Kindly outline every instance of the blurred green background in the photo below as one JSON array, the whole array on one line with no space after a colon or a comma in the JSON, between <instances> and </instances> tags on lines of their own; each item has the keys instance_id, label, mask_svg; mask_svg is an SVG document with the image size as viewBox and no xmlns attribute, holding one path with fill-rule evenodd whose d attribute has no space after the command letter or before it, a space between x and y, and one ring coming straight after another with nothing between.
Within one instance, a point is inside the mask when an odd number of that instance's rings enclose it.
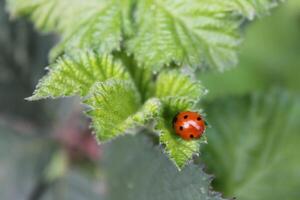
<instances>
[{"instance_id":1,"label":"blurred green background","mask_svg":"<svg viewBox=\"0 0 300 200\"><path fill-rule=\"evenodd\" d=\"M9 20L4 1L0 0L0 200L35 199L106 199L110 200L129 199L183 199L175 192L166 192L171 189L167 184L179 173L157 148L153 148L144 137L124 137L100 147L95 142L88 128L88 120L81 113L80 105L76 99L70 98L63 100L48 100L36 102L26 102L24 98L30 96L36 84L45 72L43 67L47 65L47 53L57 40L55 35L41 35L34 30L33 26L24 19L15 21ZM212 185L216 190L222 192L225 197L233 197L252 200L281 199L293 200L300 199L300 125L299 121L300 117L300 0L290 0L272 11L270 15L245 25L243 31L245 35L244 42L240 50L240 60L239 65L223 73L211 72L197 74L209 92L200 105L206 113L211 126L207 132L208 142L201 150L201 154L197 161L200 165L204 164L208 173L216 175ZM201 178L200 171L198 175L190 166L180 173L182 177L196 180ZM179 192L192 193L191 187ZM146 195L160 193L159 197ZM188 199L202 199L192 196ZM149 167L151 165L160 167Z\"/></svg>"}]
</instances>

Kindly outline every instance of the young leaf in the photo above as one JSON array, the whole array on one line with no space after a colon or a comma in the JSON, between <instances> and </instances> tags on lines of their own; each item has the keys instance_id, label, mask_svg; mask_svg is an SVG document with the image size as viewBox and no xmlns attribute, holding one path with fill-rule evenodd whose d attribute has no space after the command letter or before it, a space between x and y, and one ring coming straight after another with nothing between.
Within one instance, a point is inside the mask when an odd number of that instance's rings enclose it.
<instances>
[{"instance_id":1,"label":"young leaf","mask_svg":"<svg viewBox=\"0 0 300 200\"><path fill-rule=\"evenodd\" d=\"M209 120L213 126L208 135L209 140L209 144L203 149L204 161L208 165L208 169L216 175L216 185L217 189L222 191L229 196L234 196L238 199L256 200L275 199L273 200L288 199L297 199L300 195L299 189L300 183L300 176L299 171L300 161L299 152L300 128L299 124L300 112L299 96L294 96L281 89L277 89L266 94L258 94L254 95L250 98L230 98L210 104L207 110L210 113Z\"/></svg>"},{"instance_id":2,"label":"young leaf","mask_svg":"<svg viewBox=\"0 0 300 200\"><path fill-rule=\"evenodd\" d=\"M115 50L120 50L121 34L121 23L122 15L120 5L112 1L107 1L107 3L99 2L96 8L99 7L90 18L82 22L82 23L78 28L73 31L69 32L57 46L51 51L50 56L51 61L64 52L71 52L75 49L89 49L91 48L103 53L109 53ZM88 9L86 12L90 12Z\"/></svg>"},{"instance_id":3,"label":"young leaf","mask_svg":"<svg viewBox=\"0 0 300 200\"><path fill-rule=\"evenodd\" d=\"M173 122L173 119L179 112L189 110L196 110L192 108L193 104L184 100L179 98L173 97L164 102L164 109L163 118L159 119L155 128L160 134L159 139L160 143L165 146L165 151L174 162L176 166L177 166L179 170L185 166L189 160L191 160L193 155L197 155L199 151L200 143L206 143L206 137L207 136L203 135L200 140L194 140L188 141L184 140L177 135L174 130L172 122Z\"/></svg>"},{"instance_id":4,"label":"young leaf","mask_svg":"<svg viewBox=\"0 0 300 200\"><path fill-rule=\"evenodd\" d=\"M83 102L91 108L87 113L92 119L92 126L98 139L101 141L103 141L114 138L116 136L122 134L123 129L121 127L126 119L130 116L137 112L141 104L139 95L132 83L128 81L111 79L104 82L97 82L93 87L88 98Z\"/></svg>"},{"instance_id":5,"label":"young leaf","mask_svg":"<svg viewBox=\"0 0 300 200\"><path fill-rule=\"evenodd\" d=\"M70 56L66 56L59 58L55 65L50 67L50 71L39 83L32 97L28 98L28 100L36 100L49 97L55 98L65 96L69 96L76 95L85 96L89 91L91 87L95 82L100 81L104 81L111 78L125 79L123 80L129 79L129 75L124 69L121 63L113 61L112 57L108 55L101 56L97 53L92 51L86 52L82 51Z\"/></svg>"},{"instance_id":6,"label":"young leaf","mask_svg":"<svg viewBox=\"0 0 300 200\"><path fill-rule=\"evenodd\" d=\"M129 0L119 1L90 0L84 4L79 0L9 0L9 5L15 14L30 16L41 30L59 32L63 38L62 43L53 50L51 58L55 58L64 53L72 54L59 59L48 75L39 83L34 94L29 100L51 97L78 95L83 96L90 95L86 102L92 109L87 113L93 118L93 125L100 140L108 140L139 124L144 124L151 120L157 121L157 130L161 133L159 141L166 146L166 150L180 169L191 158L193 153L198 152L200 141L183 141L175 134L171 123L174 116L180 111L192 109L199 98L203 93L200 83L175 71L160 73L156 82L152 72L164 66L171 64L183 66L187 65L204 67L208 65L222 70L226 67L234 65L237 61L236 49L240 41L238 30L242 17L236 13L244 15L251 19L254 12L259 13L259 9L266 6L269 1L265 0L258 1L252 0L189 0L167 1L147 0L141 1ZM113 52L113 55L133 53L135 58L142 67L136 68L135 60L133 65L114 63L110 56L98 56L104 52ZM86 52L87 49L96 50L96 52ZM97 83L90 92L91 87Z\"/></svg>"},{"instance_id":7,"label":"young leaf","mask_svg":"<svg viewBox=\"0 0 300 200\"><path fill-rule=\"evenodd\" d=\"M125 41L130 52L134 53L139 63L156 68L160 68L173 62L181 65L204 66L208 65L222 70L226 67L234 66L237 61L236 49L240 41L238 30L240 19L233 14L237 12L251 19L256 15L264 14L277 3L271 0L203 0L173 1L169 0L161 2L154 0L136 1L132 0L118 1L88 0L83 3L79 0L8 0L9 7L13 15L29 15L35 23L41 30L59 32L63 37L63 41L49 54L52 60L65 52L69 53L78 48L83 49L95 49L106 54L120 49L121 41Z\"/></svg>"},{"instance_id":8,"label":"young leaf","mask_svg":"<svg viewBox=\"0 0 300 200\"><path fill-rule=\"evenodd\" d=\"M200 81L195 80L191 77L183 74L178 71L171 71L165 72L160 73L155 84L155 96L161 99L164 104L164 114L166 118L171 121L173 117L177 114L182 111L194 109L193 108L194 105L204 93L204 90L200 82Z\"/></svg>"},{"instance_id":9,"label":"young leaf","mask_svg":"<svg viewBox=\"0 0 300 200\"><path fill-rule=\"evenodd\" d=\"M133 56L128 56L125 51L121 51L119 52L115 52L113 56L122 61L122 62L126 67L133 81L141 95L142 101L144 101L148 98L152 98L150 97L153 96L154 91L154 83L155 77L153 71L152 73L152 69L144 66L137 66L137 64L134 59Z\"/></svg>"},{"instance_id":10,"label":"young leaf","mask_svg":"<svg viewBox=\"0 0 300 200\"><path fill-rule=\"evenodd\" d=\"M103 2L96 0L89 0L84 2L84 3L80 0L7 0L7 4L12 16L14 17L19 16L30 16L31 19L40 30L47 32L56 32L64 35L68 33L73 30L77 29L83 22L87 20L94 15L97 10L102 7Z\"/></svg>"},{"instance_id":11,"label":"young leaf","mask_svg":"<svg viewBox=\"0 0 300 200\"><path fill-rule=\"evenodd\" d=\"M225 6L219 5L219 1L203 0L202 1L194 0L182 1L184 0L175 1L169 0L165 1L148 0L144 1L138 1L136 16L136 35L129 41L127 45L129 49L136 57L139 62L148 66L160 68L164 65L173 62L183 65L199 66L203 61L211 66L222 70L226 67L235 65L237 61L236 49L240 41L236 28L240 23L231 18Z\"/></svg>"},{"instance_id":12,"label":"young leaf","mask_svg":"<svg viewBox=\"0 0 300 200\"><path fill-rule=\"evenodd\" d=\"M154 98L147 101L146 101L140 110L125 120L123 124L120 126L122 131L123 130L126 131L127 129L132 128L139 126L145 125L152 120L156 120L157 119L161 116L162 112L162 105L160 101L158 99Z\"/></svg>"},{"instance_id":13,"label":"young leaf","mask_svg":"<svg viewBox=\"0 0 300 200\"><path fill-rule=\"evenodd\" d=\"M188 100L189 101L195 102L202 96L204 91L200 81L195 80L191 77L174 70L175 71L169 71L160 73L157 79L155 87L156 88L155 92L155 96L164 100L174 97Z\"/></svg>"},{"instance_id":14,"label":"young leaf","mask_svg":"<svg viewBox=\"0 0 300 200\"><path fill-rule=\"evenodd\" d=\"M199 151L200 145L202 143L206 143L206 138L204 135L200 140L196 140L186 141L180 138L174 131L171 122L168 123L168 121L161 120L158 124L156 128L156 129L160 131L160 143L164 145L166 153L168 154L179 170L180 170L186 165L189 160L191 160L193 155L197 155Z\"/></svg>"},{"instance_id":15,"label":"young leaf","mask_svg":"<svg viewBox=\"0 0 300 200\"><path fill-rule=\"evenodd\" d=\"M155 119L161 115L161 111L162 109L160 101L157 99L150 99L142 106L137 92L132 83L128 81L112 80L107 80L109 81L96 83L91 92L89 97L84 102L91 107L87 114L92 118L93 122L93 127L95 131L97 138L101 141L105 141L125 132L127 129L132 128L139 126L144 125L151 120Z\"/></svg>"},{"instance_id":16,"label":"young leaf","mask_svg":"<svg viewBox=\"0 0 300 200\"><path fill-rule=\"evenodd\" d=\"M211 200L224 200L219 193L212 191L210 184L212 177L206 174L201 167L194 164L187 165L183 170L179 172L170 161L165 154L163 154L159 148L152 145L148 138L141 134L139 134L134 137L130 136L123 136L109 143L104 145L104 157L101 163L105 171L105 177L108 181L107 200L131 200L135 199L152 200L198 200L202 199Z\"/></svg>"},{"instance_id":17,"label":"young leaf","mask_svg":"<svg viewBox=\"0 0 300 200\"><path fill-rule=\"evenodd\" d=\"M225 7L226 5L230 11L236 12L246 17L250 20L253 20L255 16L260 16L268 14L270 9L276 6L277 6L279 0L224 0L219 0L223 2Z\"/></svg>"},{"instance_id":18,"label":"young leaf","mask_svg":"<svg viewBox=\"0 0 300 200\"><path fill-rule=\"evenodd\" d=\"M118 135L125 133L129 129L145 125L152 120L154 120L161 116L162 108L161 103L157 98L150 99L141 106L141 102L139 101L139 97L136 90L133 86L131 82L128 81L112 80L96 83L91 92L89 97L84 101L91 108L87 113L92 119L95 133L99 141L105 141L113 138Z\"/></svg>"},{"instance_id":19,"label":"young leaf","mask_svg":"<svg viewBox=\"0 0 300 200\"><path fill-rule=\"evenodd\" d=\"M73 49L94 49L103 53L109 53L113 50L119 49L122 38L122 26L123 22L127 26L126 30L128 31L130 25L129 21L131 0L121 1L115 0L111 1L95 0L88 0L83 2L79 0L8 0L8 4L13 16L29 15L32 20L38 28L46 32L54 32L62 34L62 42L51 51L50 56L51 60L53 60L65 52L69 53L73 51Z\"/></svg>"},{"instance_id":20,"label":"young leaf","mask_svg":"<svg viewBox=\"0 0 300 200\"><path fill-rule=\"evenodd\" d=\"M163 117L158 122L156 129L160 134L160 143L164 144L166 151L170 156L180 170L191 158L192 158L193 154L197 154L201 143L206 141L205 135L202 138L202 140L186 141L180 138L174 131L172 124L173 119L179 112L193 109L193 106L197 101L203 94L203 89L199 81L195 81L190 77L186 75L181 74L175 70L170 72L162 72L158 77L156 83L155 97L156 96L161 99L164 104L164 110Z\"/></svg>"}]
</instances>

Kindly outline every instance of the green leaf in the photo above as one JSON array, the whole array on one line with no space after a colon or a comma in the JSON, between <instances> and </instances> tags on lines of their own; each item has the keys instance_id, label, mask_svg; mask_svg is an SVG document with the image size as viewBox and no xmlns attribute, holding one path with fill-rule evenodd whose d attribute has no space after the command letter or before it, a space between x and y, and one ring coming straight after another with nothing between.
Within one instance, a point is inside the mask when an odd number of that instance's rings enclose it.
<instances>
[{"instance_id":1,"label":"green leaf","mask_svg":"<svg viewBox=\"0 0 300 200\"><path fill-rule=\"evenodd\" d=\"M143 104L142 106L137 92L132 83L128 81L112 80L107 80L109 81L96 83L91 92L89 97L84 101L91 108L87 113L92 119L92 126L99 141L106 141L126 132L128 129L132 129L141 126L145 125L152 120L154 120L161 116L162 108L161 103L157 98L150 99Z\"/></svg>"},{"instance_id":2,"label":"green leaf","mask_svg":"<svg viewBox=\"0 0 300 200\"><path fill-rule=\"evenodd\" d=\"M129 32L130 21L129 23L131 0L121 1L115 0L111 1L95 0L90 0L83 2L79 0L8 0L8 5L13 16L18 16L29 15L32 20L39 29L48 32L54 32L62 34L62 42L51 51L50 56L51 60L55 60L60 55L65 52L69 53L79 48L82 49L94 49L104 53L110 53L111 51L120 49L120 43L122 39L122 25L129 26L123 30Z\"/></svg>"},{"instance_id":3,"label":"green leaf","mask_svg":"<svg viewBox=\"0 0 300 200\"><path fill-rule=\"evenodd\" d=\"M125 70L121 63L114 61L111 56L107 55L101 56L96 52L88 51L90 52L79 52L73 55L69 56L65 56L59 59L58 60L55 65L50 67L50 71L38 84L33 96L27 99L30 100L36 100L50 97L55 98L65 96L71 96L76 95L85 96L89 91L91 87L95 82L100 81L104 81L111 78L125 79L129 79L129 75Z\"/></svg>"},{"instance_id":4,"label":"green leaf","mask_svg":"<svg viewBox=\"0 0 300 200\"><path fill-rule=\"evenodd\" d=\"M139 62L148 66L159 68L174 61L179 65L187 65L198 66L204 63L222 70L226 67L234 66L237 61L236 49L240 41L239 35L236 29L239 23L232 18L225 6L219 5L219 1L204 0L200 1L196 0L190 0L186 1L180 0L175 2L170 0L165 1L147 0L138 2L136 14L136 35L129 41L127 45L129 49L136 57Z\"/></svg>"},{"instance_id":5,"label":"green leaf","mask_svg":"<svg viewBox=\"0 0 300 200\"><path fill-rule=\"evenodd\" d=\"M146 101L140 110L125 120L123 124L121 126L121 130L125 130L139 126L145 125L152 120L155 120L159 118L157 117L160 117L162 113L162 105L160 101L158 99L154 98L147 101Z\"/></svg>"},{"instance_id":6,"label":"green leaf","mask_svg":"<svg viewBox=\"0 0 300 200\"><path fill-rule=\"evenodd\" d=\"M170 159L174 162L178 169L180 170L186 165L188 161L192 159L193 155L198 155L201 142L202 143L206 143L206 137L207 136L203 135L200 140L189 140L191 141L184 140L175 133L172 122L174 118L179 112L189 110L195 110L191 107L194 105L189 103L184 100L176 98L171 98L166 102L164 104L164 109L163 118L159 119L155 128L156 131L159 132L159 140L162 145L165 146L165 152L169 155Z\"/></svg>"},{"instance_id":7,"label":"green leaf","mask_svg":"<svg viewBox=\"0 0 300 200\"><path fill-rule=\"evenodd\" d=\"M191 77L180 72L175 70L173 71L169 71L160 73L157 79L155 87L155 95L159 98L161 98L166 101L169 99L174 97L186 100L187 101L194 102L194 103L198 101L200 97L204 94L204 90L200 82L200 81L195 80Z\"/></svg>"},{"instance_id":8,"label":"green leaf","mask_svg":"<svg viewBox=\"0 0 300 200\"><path fill-rule=\"evenodd\" d=\"M93 126L96 132L96 134L100 140L106 140L116 136L124 133L127 129L132 128L143 125L161 115L161 111L162 109L160 101L157 99L149 99L142 107L139 98L139 97L135 89L131 83L127 81L110 80L103 83L97 83L93 89L89 98L84 102L92 108L88 111L88 115L93 119Z\"/></svg>"},{"instance_id":9,"label":"green leaf","mask_svg":"<svg viewBox=\"0 0 300 200\"><path fill-rule=\"evenodd\" d=\"M47 32L55 32L65 34L69 32L78 28L83 22L87 20L94 15L96 11L102 8L103 1L93 0L89 0L84 2L83 4L81 0L7 0L7 5L10 11L12 16L30 16L31 19L40 30Z\"/></svg>"},{"instance_id":10,"label":"green leaf","mask_svg":"<svg viewBox=\"0 0 300 200\"><path fill-rule=\"evenodd\" d=\"M160 141L165 147L166 151L170 156L171 159L175 162L176 166L180 169L192 158L193 154L197 154L199 151L200 143L207 141L204 135L201 140L187 141L180 138L174 131L172 124L173 119L175 115L182 111L190 110L194 110L193 106L199 99L203 95L204 91L202 86L199 81L193 80L190 76L182 74L178 71L161 72L157 79L155 87L155 96L161 99L164 105L164 110L163 117L158 122L156 129L160 134Z\"/></svg>"},{"instance_id":11,"label":"green leaf","mask_svg":"<svg viewBox=\"0 0 300 200\"><path fill-rule=\"evenodd\" d=\"M120 43L122 39L121 35L122 23L122 12L120 5L115 2L117 1L107 1L105 4L100 2L97 4L98 9L86 20L82 22L78 28L70 32L63 38L62 42L57 45L50 53L50 59L52 60L61 54L65 52L71 52L75 49L94 49L102 53L109 53L115 50L120 50ZM90 12L90 10L86 10L85 12ZM95 10L95 8L91 11Z\"/></svg>"},{"instance_id":12,"label":"green leaf","mask_svg":"<svg viewBox=\"0 0 300 200\"><path fill-rule=\"evenodd\" d=\"M153 74L152 69L142 66L141 67L137 67L134 65L130 66L126 65L128 70L131 75L131 76L141 95L143 101L148 98L152 97L154 92L154 87Z\"/></svg>"},{"instance_id":13,"label":"green leaf","mask_svg":"<svg viewBox=\"0 0 300 200\"><path fill-rule=\"evenodd\" d=\"M130 116L136 113L141 105L140 98L138 93L132 83L128 81L111 79L104 82L100 82L96 83L92 89L88 98L83 102L91 108L87 113L92 119L92 126L98 139L101 141L103 141L114 138L118 135L123 134L124 129L122 127L125 120Z\"/></svg>"},{"instance_id":14,"label":"green leaf","mask_svg":"<svg viewBox=\"0 0 300 200\"><path fill-rule=\"evenodd\" d=\"M250 19L257 15L263 15L272 7L276 6L276 1L268 0L192 0L185 1L181 0L175 2L170 0L165 1L149 0L142 1L128 0L123 1L117 0L108 1L98 0L88 0L83 3L79 0L8 0L9 7L13 16L29 16L41 30L48 32L53 31L61 34L63 39L57 47L53 49L50 55L52 61L65 52L69 53L76 49L95 49L103 53L109 53L115 50L120 50L121 42L125 41L130 52L135 55L140 64L157 68L170 64L174 62L179 65L188 65L205 67L208 65L222 70L237 63L236 49L240 41L238 30L242 18L233 15L237 13L243 15Z\"/></svg>"},{"instance_id":15,"label":"green leaf","mask_svg":"<svg viewBox=\"0 0 300 200\"><path fill-rule=\"evenodd\" d=\"M194 164L187 165L180 173L170 161L165 154L163 154L158 146L153 147L149 138L141 134L139 134L134 137L130 136L123 136L109 143L104 145L104 157L101 163L105 172L105 178L108 182L107 187L107 200L131 200L135 199L152 200L194 200L196 199L219 200L223 199L219 193L211 191L210 183L212 179L212 177L203 172L202 168Z\"/></svg>"},{"instance_id":16,"label":"green leaf","mask_svg":"<svg viewBox=\"0 0 300 200\"><path fill-rule=\"evenodd\" d=\"M197 155L199 154L200 144L203 143L207 143L205 134L202 136L200 140L192 140L188 141L184 140L181 138L175 133L171 123L173 122L171 121L167 121L161 120L158 124L156 128L160 133L160 138L159 136L160 143L164 145L165 146L165 150L166 152L175 164L180 171L185 165L186 165L188 161L192 159L193 155Z\"/></svg>"},{"instance_id":17,"label":"green leaf","mask_svg":"<svg viewBox=\"0 0 300 200\"><path fill-rule=\"evenodd\" d=\"M92 117L97 136L100 140L108 140L139 124L145 124L151 120L157 121L157 130L161 132L160 142L166 146L166 150L180 169L192 157L193 153L198 152L200 141L183 141L175 134L171 123L174 116L180 111L193 109L198 100L203 94L203 89L200 83L178 71L163 72L158 75L157 79L153 74L155 70L167 65L179 65L185 67L186 65L206 67L215 67L222 70L229 66L234 65L237 61L236 49L240 42L240 37L238 31L242 20L245 16L251 19L254 12L258 14L263 7L268 8L266 0L234 0L230 1L212 0L164 1L150 0L141 1L129 0L122 1L118 0L107 1L99 0L91 0L83 4L78 0L73 1L69 0L9 0L9 6L15 15L29 15L39 28L45 31L52 31L60 33L63 38L62 43L53 50L51 57L55 58L65 52L69 55L58 59L57 63L51 68L49 74L39 83L33 96L28 99L33 100L49 97L55 97L78 95L82 97L90 94L86 102L92 109L87 113ZM130 62L124 61L123 57L119 56L124 63L115 63L110 56L106 56L103 52L113 52L114 56L121 54L129 58Z\"/></svg>"},{"instance_id":18,"label":"green leaf","mask_svg":"<svg viewBox=\"0 0 300 200\"><path fill-rule=\"evenodd\" d=\"M300 128L299 124L300 112L299 96L294 96L287 93L283 89L278 89L265 94L258 94L254 95L250 98L229 98L222 101L216 101L208 106L209 120L213 127L208 133L209 144L203 149L204 161L208 166L209 171L214 173L216 177L215 185L217 189L222 191L229 196L234 196L238 199L251 200L261 200L270 199L274 200L287 199L293 200L299 199L300 176L299 172L300 160L299 154Z\"/></svg>"},{"instance_id":19,"label":"green leaf","mask_svg":"<svg viewBox=\"0 0 300 200\"><path fill-rule=\"evenodd\" d=\"M127 55L125 51L121 51L119 52L115 52L113 56L122 61L122 62L126 67L133 81L141 95L142 101L144 101L147 99L152 97L154 92L154 83L155 77L154 73L151 68L150 68L143 66L137 66L137 64L134 59L132 55Z\"/></svg>"},{"instance_id":20,"label":"green leaf","mask_svg":"<svg viewBox=\"0 0 300 200\"><path fill-rule=\"evenodd\" d=\"M229 10L233 11L245 16L246 17L250 20L252 20L257 16L262 16L268 14L270 9L273 8L278 5L278 1L283 1L281 0L224 0L226 1L220 0L223 4L224 2L224 6L227 6Z\"/></svg>"}]
</instances>

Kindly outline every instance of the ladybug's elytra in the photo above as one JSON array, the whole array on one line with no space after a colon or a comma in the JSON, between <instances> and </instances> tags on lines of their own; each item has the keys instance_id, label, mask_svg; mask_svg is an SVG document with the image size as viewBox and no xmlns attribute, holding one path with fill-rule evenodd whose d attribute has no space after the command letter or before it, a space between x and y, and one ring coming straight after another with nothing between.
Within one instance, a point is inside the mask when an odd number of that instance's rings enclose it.
<instances>
[{"instance_id":1,"label":"ladybug's elytra","mask_svg":"<svg viewBox=\"0 0 300 200\"><path fill-rule=\"evenodd\" d=\"M181 112L174 117L173 122L173 126L175 130L176 134L178 134L181 138L185 140L198 139L201 137L204 132L206 128L206 123L202 116L199 113L195 112L187 111L183 111L185 112Z\"/></svg>"}]
</instances>

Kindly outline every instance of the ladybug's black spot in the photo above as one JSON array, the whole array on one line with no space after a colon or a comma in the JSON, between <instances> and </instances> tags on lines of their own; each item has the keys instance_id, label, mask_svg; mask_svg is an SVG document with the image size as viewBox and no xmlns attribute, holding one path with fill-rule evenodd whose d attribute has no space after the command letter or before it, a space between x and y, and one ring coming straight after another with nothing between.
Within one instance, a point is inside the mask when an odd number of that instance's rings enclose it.
<instances>
[{"instance_id":1,"label":"ladybug's black spot","mask_svg":"<svg viewBox=\"0 0 300 200\"><path fill-rule=\"evenodd\" d=\"M185 114L184 119L187 119L188 117L188 115L186 115Z\"/></svg>"},{"instance_id":2,"label":"ladybug's black spot","mask_svg":"<svg viewBox=\"0 0 300 200\"><path fill-rule=\"evenodd\" d=\"M200 117L198 117L197 120L199 121L203 118Z\"/></svg>"},{"instance_id":3,"label":"ladybug's black spot","mask_svg":"<svg viewBox=\"0 0 300 200\"><path fill-rule=\"evenodd\" d=\"M193 136L191 133L190 138L194 138L194 134Z\"/></svg>"},{"instance_id":4,"label":"ladybug's black spot","mask_svg":"<svg viewBox=\"0 0 300 200\"><path fill-rule=\"evenodd\" d=\"M183 127L181 125L180 128L181 132L183 129Z\"/></svg>"}]
</instances>

